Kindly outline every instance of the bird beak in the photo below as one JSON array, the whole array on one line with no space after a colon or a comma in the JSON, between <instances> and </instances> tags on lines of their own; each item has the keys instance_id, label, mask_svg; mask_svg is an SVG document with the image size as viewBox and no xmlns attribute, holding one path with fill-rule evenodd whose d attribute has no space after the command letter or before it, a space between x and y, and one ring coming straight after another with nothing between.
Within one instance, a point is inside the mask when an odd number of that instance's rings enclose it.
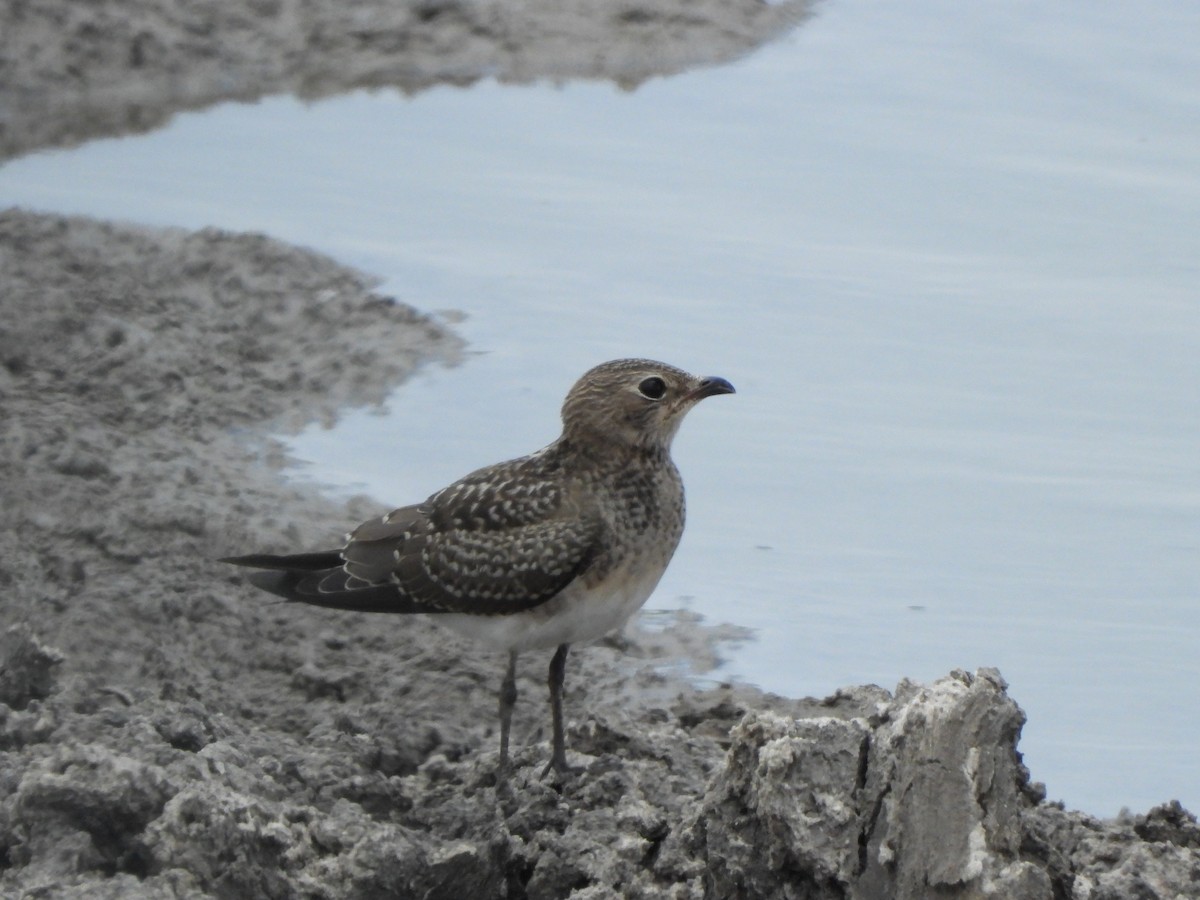
<instances>
[{"instance_id":1,"label":"bird beak","mask_svg":"<svg viewBox=\"0 0 1200 900\"><path fill-rule=\"evenodd\" d=\"M723 394L734 394L735 390L732 384L726 379L715 376L709 376L701 379L698 386L684 397L685 401L695 402L708 397Z\"/></svg>"}]
</instances>

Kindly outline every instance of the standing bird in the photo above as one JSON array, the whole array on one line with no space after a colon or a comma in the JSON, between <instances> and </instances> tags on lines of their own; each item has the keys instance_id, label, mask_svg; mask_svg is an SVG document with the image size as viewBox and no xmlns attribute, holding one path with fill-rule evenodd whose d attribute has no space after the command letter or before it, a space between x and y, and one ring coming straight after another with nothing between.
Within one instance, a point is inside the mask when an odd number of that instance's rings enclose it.
<instances>
[{"instance_id":1,"label":"standing bird","mask_svg":"<svg viewBox=\"0 0 1200 900\"><path fill-rule=\"evenodd\" d=\"M508 771L510 721L517 695L515 674L519 652L556 647L548 672L553 731L552 756L545 771L567 772L562 704L565 665L570 644L595 640L621 626L645 603L662 576L683 534L685 505L682 481L669 448L684 416L702 398L735 392L723 377L696 377L669 365L641 358L606 362L586 372L570 390L562 407L563 434L547 447L529 455L479 469L415 505L403 507L357 527L340 550L284 556L259 554L227 558L224 562L260 569L248 577L255 586L292 601L353 611L434 614L442 624L510 655L500 691L500 777Z\"/></svg>"}]
</instances>

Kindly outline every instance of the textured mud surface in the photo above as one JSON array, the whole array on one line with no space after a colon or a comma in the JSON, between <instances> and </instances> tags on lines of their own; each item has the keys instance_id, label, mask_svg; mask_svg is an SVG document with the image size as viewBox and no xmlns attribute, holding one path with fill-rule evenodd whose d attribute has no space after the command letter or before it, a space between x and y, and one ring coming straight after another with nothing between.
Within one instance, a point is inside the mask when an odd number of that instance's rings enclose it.
<instances>
[{"instance_id":1,"label":"textured mud surface","mask_svg":"<svg viewBox=\"0 0 1200 900\"><path fill-rule=\"evenodd\" d=\"M323 545L386 505L368 497L338 504L286 484L271 433L381 400L418 365L455 362L461 345L442 325L375 291L369 277L261 236L161 231L10 210L0 213L0 896L11 897L488 897L1073 898L1200 898L1200 827L1175 804L1107 823L1045 803L1016 751L1023 717L996 671L955 672L932 684L849 688L826 700L787 700L733 685L705 692L662 670L660 662L712 656L712 636L688 620L571 654L566 700L571 759L582 771L560 785L539 777L546 757L543 659L523 658L511 785L496 788L495 696L503 663L416 619L357 616L273 603L213 558L236 551ZM158 122L179 108L281 89L327 91L375 81L417 88L438 80L586 76L629 80L739 54L764 39L778 11L756 4L689 4L669 15L661 6L409 4L266 2L232 6L146 3L9 3L0 14L0 137L5 153ZM668 66L641 71L647 53L620 41L657 31Z\"/></svg>"}]
</instances>

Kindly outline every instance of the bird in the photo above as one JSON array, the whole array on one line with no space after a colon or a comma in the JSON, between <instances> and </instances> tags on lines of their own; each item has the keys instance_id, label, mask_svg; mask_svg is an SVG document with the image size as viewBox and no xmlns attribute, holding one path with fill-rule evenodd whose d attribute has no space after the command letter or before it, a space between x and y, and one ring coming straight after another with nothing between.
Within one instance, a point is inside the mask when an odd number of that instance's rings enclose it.
<instances>
[{"instance_id":1,"label":"bird","mask_svg":"<svg viewBox=\"0 0 1200 900\"><path fill-rule=\"evenodd\" d=\"M288 555L255 554L227 557L220 561L258 570L247 576L252 585L290 601L350 611L430 615L443 625L509 657L499 694L499 780L508 775L511 716L517 700L516 675L518 655L527 651L555 649L547 672L552 730L551 758L541 776L569 774L562 707L566 662L571 645L594 641L620 628L646 602L662 577L682 537L685 515L684 488L669 450L682 420L701 399L736 392L725 377L696 377L678 368L648 359L619 359L591 367L570 389L561 408L562 430L559 438L536 452L476 470L420 502L367 521L348 534L341 549Z\"/></svg>"}]
</instances>

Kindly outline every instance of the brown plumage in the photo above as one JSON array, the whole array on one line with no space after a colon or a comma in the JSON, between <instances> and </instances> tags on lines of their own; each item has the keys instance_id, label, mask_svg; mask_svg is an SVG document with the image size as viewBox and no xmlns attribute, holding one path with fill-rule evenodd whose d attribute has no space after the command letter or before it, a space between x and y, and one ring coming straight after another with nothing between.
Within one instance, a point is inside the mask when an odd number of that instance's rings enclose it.
<instances>
[{"instance_id":1,"label":"brown plumage","mask_svg":"<svg viewBox=\"0 0 1200 900\"><path fill-rule=\"evenodd\" d=\"M562 409L563 432L555 442L533 454L477 470L416 505L404 507L358 526L341 550L287 556L255 555L228 558L224 561L261 570L249 576L254 585L295 602L365 612L431 613L447 626L510 654L501 694L501 773L506 770L517 653L527 649L557 647L549 672L554 730L551 768L566 771L561 705L563 669L570 643L596 639L622 625L649 597L677 546L684 526L684 488L668 451L682 418L701 398L734 391L722 377L698 378L663 363L634 359L605 363L584 374L569 392Z\"/></svg>"}]
</instances>

